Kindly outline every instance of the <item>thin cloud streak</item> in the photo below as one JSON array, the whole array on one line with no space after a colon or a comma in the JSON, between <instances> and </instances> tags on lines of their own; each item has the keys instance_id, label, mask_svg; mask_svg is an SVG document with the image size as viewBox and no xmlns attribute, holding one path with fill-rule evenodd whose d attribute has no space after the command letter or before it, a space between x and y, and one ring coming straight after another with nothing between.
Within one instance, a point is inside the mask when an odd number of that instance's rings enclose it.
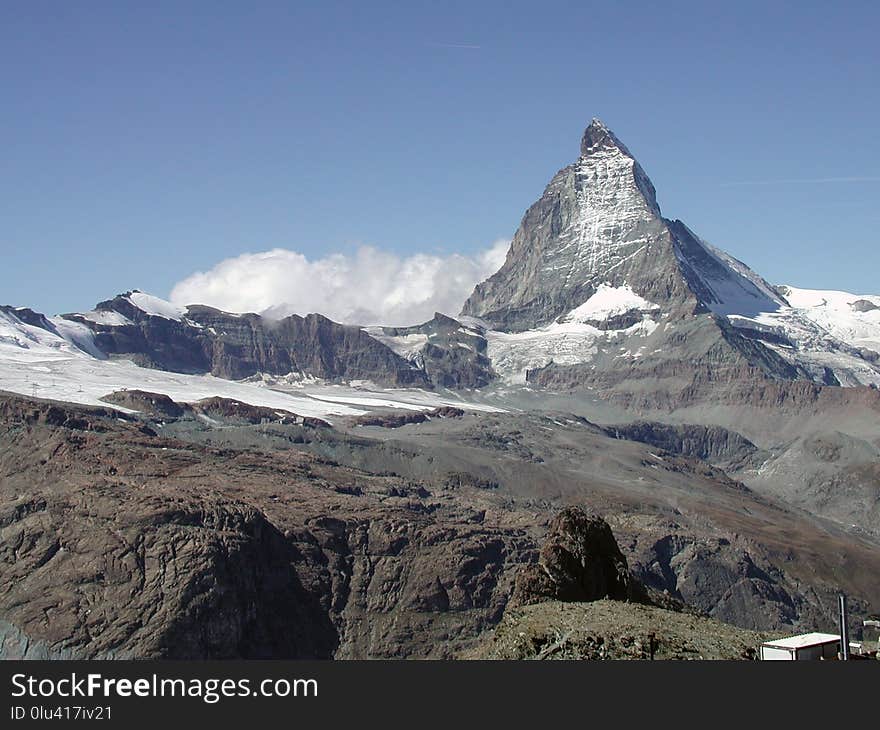
<instances>
[{"instance_id":1,"label":"thin cloud streak","mask_svg":"<svg viewBox=\"0 0 880 730\"><path fill-rule=\"evenodd\" d=\"M803 179L787 179L743 181L719 183L722 187L745 186L781 185L788 184L819 184L842 183L871 183L880 182L880 176L862 176L860 177L838 177Z\"/></svg>"},{"instance_id":2,"label":"thin cloud streak","mask_svg":"<svg viewBox=\"0 0 880 730\"><path fill-rule=\"evenodd\" d=\"M428 42L427 45L435 47L449 48L466 49L481 49L481 45L460 43L442 42Z\"/></svg>"}]
</instances>

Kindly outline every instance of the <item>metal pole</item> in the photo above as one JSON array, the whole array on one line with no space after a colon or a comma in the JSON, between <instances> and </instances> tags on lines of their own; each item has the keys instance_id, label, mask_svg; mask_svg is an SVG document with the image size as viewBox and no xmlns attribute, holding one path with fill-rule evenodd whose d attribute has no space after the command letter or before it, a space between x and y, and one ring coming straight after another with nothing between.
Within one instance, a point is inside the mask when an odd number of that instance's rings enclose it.
<instances>
[{"instance_id":1,"label":"metal pole","mask_svg":"<svg viewBox=\"0 0 880 730\"><path fill-rule=\"evenodd\" d=\"M840 655L842 660L849 660L850 656L849 651L849 642L847 606L847 599L845 594L841 593L838 597L839 611L839 625L840 631L841 651Z\"/></svg>"}]
</instances>

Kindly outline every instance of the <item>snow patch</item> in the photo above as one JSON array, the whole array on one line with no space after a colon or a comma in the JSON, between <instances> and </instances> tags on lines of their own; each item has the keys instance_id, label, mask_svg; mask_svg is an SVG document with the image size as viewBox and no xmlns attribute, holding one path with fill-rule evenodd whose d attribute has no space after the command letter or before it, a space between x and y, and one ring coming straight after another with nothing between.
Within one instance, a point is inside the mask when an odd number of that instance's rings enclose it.
<instances>
[{"instance_id":1,"label":"snow patch","mask_svg":"<svg viewBox=\"0 0 880 730\"><path fill-rule=\"evenodd\" d=\"M559 323L574 322L603 321L635 310L642 311L652 311L659 310L660 306L646 300L637 294L626 284L616 287L603 282L588 300L565 315L559 318Z\"/></svg>"},{"instance_id":2,"label":"snow patch","mask_svg":"<svg viewBox=\"0 0 880 730\"><path fill-rule=\"evenodd\" d=\"M142 292L136 291L128 295L127 299L136 307L147 314L153 316L160 317L171 320L182 321L186 310L184 307L180 307L160 298Z\"/></svg>"},{"instance_id":3,"label":"snow patch","mask_svg":"<svg viewBox=\"0 0 880 730\"><path fill-rule=\"evenodd\" d=\"M390 349L398 355L407 360L413 359L422 349L428 342L428 335L418 333L398 336L392 336L384 334L382 327L374 326L362 328L364 332Z\"/></svg>"},{"instance_id":4,"label":"snow patch","mask_svg":"<svg viewBox=\"0 0 880 730\"><path fill-rule=\"evenodd\" d=\"M781 305L775 309L746 316L735 314L727 314L728 321L737 328L759 333L764 344L787 361L807 371L813 379L822 382L830 369L841 386L880 385L880 367L862 357L862 348L880 353L880 310L859 311L850 305L859 300L880 303L880 297L854 295L843 292L801 290L785 286L781 290L791 306Z\"/></svg>"},{"instance_id":5,"label":"snow patch","mask_svg":"<svg viewBox=\"0 0 880 730\"><path fill-rule=\"evenodd\" d=\"M86 353L98 359L106 359L106 355L98 347L94 340L94 333L89 327L80 322L65 319L61 317L52 317L49 320L63 338L76 347Z\"/></svg>"},{"instance_id":6,"label":"snow patch","mask_svg":"<svg viewBox=\"0 0 880 730\"><path fill-rule=\"evenodd\" d=\"M94 310L84 313L77 313L76 316L95 323L107 326L124 326L133 325L133 322L118 312L107 310Z\"/></svg>"}]
</instances>

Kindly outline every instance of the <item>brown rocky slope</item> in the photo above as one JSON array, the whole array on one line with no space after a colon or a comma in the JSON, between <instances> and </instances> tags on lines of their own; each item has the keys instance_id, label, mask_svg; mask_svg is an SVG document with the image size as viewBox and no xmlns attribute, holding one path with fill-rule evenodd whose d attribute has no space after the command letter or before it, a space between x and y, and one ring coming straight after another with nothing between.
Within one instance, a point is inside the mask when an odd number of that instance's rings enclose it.
<instances>
[{"instance_id":1,"label":"brown rocky slope","mask_svg":"<svg viewBox=\"0 0 880 730\"><path fill-rule=\"evenodd\" d=\"M278 658L453 657L478 644L484 632L499 622L512 595L518 567L536 562L550 517L564 504L587 504L607 515L634 574L650 587L693 602L702 612L776 629L803 624L816 629L841 579L857 608L869 599L880 559L873 547L820 529L816 524L761 501L706 465L651 455L650 446L617 440L579 421L539 440L529 429L543 429L542 420L472 415L373 431L389 441L357 438L331 428L275 423L214 428L197 420L166 425L101 408L84 408L0 394L0 655L8 657ZM573 472L568 458L597 475L587 479Z\"/></svg>"}]
</instances>

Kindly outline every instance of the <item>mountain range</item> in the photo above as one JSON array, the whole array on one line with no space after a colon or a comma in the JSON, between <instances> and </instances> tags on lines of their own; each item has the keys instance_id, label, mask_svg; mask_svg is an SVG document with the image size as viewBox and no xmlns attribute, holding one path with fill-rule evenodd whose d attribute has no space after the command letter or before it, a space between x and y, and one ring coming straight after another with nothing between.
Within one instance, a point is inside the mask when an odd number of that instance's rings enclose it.
<instances>
[{"instance_id":1,"label":"mountain range","mask_svg":"<svg viewBox=\"0 0 880 730\"><path fill-rule=\"evenodd\" d=\"M665 396L687 398L686 392L673 393L663 380L686 371L698 382L703 366L735 378L745 369L748 378L811 382L824 385L865 386L880 385L880 297L772 286L745 265L702 240L681 221L663 218L650 180L630 152L602 122L594 119L584 133L578 160L555 174L539 200L528 209L513 239L503 267L475 289L459 315L439 314L431 321L410 327L361 327L341 325L318 314L272 319L254 314L227 313L198 304L182 308L135 290L98 304L93 311L48 318L29 310L3 307L3 343L28 349L35 340L57 350L74 349L99 359L126 358L142 367L237 380L258 375L303 377L338 382L366 380L388 387L482 388L495 381L610 387L621 379L654 379Z\"/></svg>"},{"instance_id":2,"label":"mountain range","mask_svg":"<svg viewBox=\"0 0 880 730\"><path fill-rule=\"evenodd\" d=\"M519 224L502 267L476 288L459 313L438 313L428 322L392 327L339 324L317 313L282 318L171 303L134 289L98 303L92 311L48 316L24 307L0 306L0 391L4 392L3 510L0 522L36 551L23 579L45 586L44 565L73 565L45 530L67 523L82 555L106 552L113 539L93 538L75 526L89 513L113 523L113 489L125 489L126 529L142 547L146 510L163 526L162 560L167 562L189 523L254 543L225 578L268 606L257 630L227 605L245 639L213 651L207 638L191 655L379 656L406 640L406 655L444 655L469 647L499 619L513 587L510 570L534 554L553 508L586 501L606 512L640 581L715 618L753 629L811 626L824 621L835 590L845 588L864 615L880 600L874 575L880 559L880 297L770 284L741 262L704 241L681 221L662 216L653 184L627 147L595 118L583 134L577 161L557 172ZM114 624L111 643L50 631L35 597L7 587L0 595L0 648L43 656L171 656L157 636L178 636L195 609L182 597L155 637ZM284 611L270 581L255 587L244 578L252 559L297 563L295 590L284 598L321 632L295 646L273 647L269 638ZM64 464L77 491L28 495L22 478L55 480L54 459ZM157 466L156 504L134 492L146 488L135 453ZM181 469L220 500L205 512ZM177 489L187 494L182 524L163 506ZM441 559L444 530L469 569ZM430 640L411 638L417 626L427 636L452 636L448 649L433 651ZM217 570L217 557L207 546L197 562L207 574ZM245 480L252 469L259 490L225 483L224 472ZM378 559L391 593L371 593ZM118 600L139 571L125 569L113 594ZM405 541L394 548L394 521L412 526ZM153 594L131 611L164 611ZM71 582L84 580L81 566L59 573ZM274 475L266 450L285 465ZM344 585L325 566L338 565Z\"/></svg>"}]
</instances>

